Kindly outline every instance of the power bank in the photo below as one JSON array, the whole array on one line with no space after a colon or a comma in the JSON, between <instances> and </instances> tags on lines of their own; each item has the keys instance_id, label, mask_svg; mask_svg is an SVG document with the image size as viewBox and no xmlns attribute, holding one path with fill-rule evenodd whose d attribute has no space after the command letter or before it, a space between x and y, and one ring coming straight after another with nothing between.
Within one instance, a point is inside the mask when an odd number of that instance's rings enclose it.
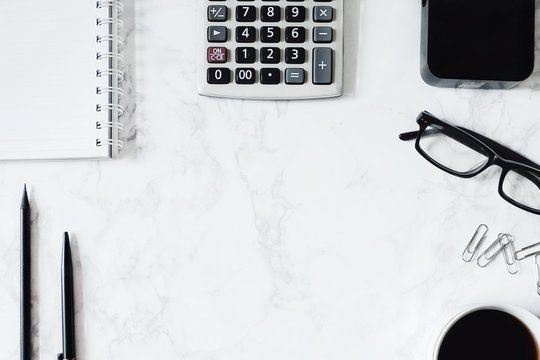
<instances>
[{"instance_id":1,"label":"power bank","mask_svg":"<svg viewBox=\"0 0 540 360\"><path fill-rule=\"evenodd\" d=\"M532 74L534 66L535 32L535 0L422 0L421 75L425 82L433 86L446 87L479 88L512 88Z\"/></svg>"}]
</instances>

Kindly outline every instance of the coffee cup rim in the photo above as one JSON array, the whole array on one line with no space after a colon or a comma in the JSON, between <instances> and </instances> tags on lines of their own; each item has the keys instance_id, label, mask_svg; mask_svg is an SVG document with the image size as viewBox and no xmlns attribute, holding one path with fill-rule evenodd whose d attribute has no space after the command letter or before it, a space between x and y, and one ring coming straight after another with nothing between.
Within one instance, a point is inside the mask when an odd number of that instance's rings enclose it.
<instances>
[{"instance_id":1,"label":"coffee cup rim","mask_svg":"<svg viewBox=\"0 0 540 360\"><path fill-rule=\"evenodd\" d=\"M478 304L463 308L450 318L440 332L433 350L433 359L437 360L438 354L442 341L452 326L459 320L467 315L480 310L496 310L504 312L518 319L529 331L536 345L537 351L540 351L540 319L535 315L529 311L518 306L507 304Z\"/></svg>"}]
</instances>

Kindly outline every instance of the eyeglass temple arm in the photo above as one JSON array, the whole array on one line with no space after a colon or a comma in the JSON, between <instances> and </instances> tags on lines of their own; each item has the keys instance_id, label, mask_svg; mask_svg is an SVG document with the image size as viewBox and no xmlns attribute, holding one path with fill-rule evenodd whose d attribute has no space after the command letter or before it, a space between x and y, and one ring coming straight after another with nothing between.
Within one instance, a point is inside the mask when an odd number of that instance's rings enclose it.
<instances>
[{"instance_id":1,"label":"eyeglass temple arm","mask_svg":"<svg viewBox=\"0 0 540 360\"><path fill-rule=\"evenodd\" d=\"M407 141L414 140L418 137L419 131L412 131L410 132L406 132L399 135L399 139L403 141ZM433 128L434 129L426 129L423 134L424 136L428 136L440 133L442 131L441 130Z\"/></svg>"},{"instance_id":2,"label":"eyeglass temple arm","mask_svg":"<svg viewBox=\"0 0 540 360\"><path fill-rule=\"evenodd\" d=\"M416 139L418 136L419 131L412 131L410 132L406 132L399 135L399 139L403 141L408 141Z\"/></svg>"}]
</instances>

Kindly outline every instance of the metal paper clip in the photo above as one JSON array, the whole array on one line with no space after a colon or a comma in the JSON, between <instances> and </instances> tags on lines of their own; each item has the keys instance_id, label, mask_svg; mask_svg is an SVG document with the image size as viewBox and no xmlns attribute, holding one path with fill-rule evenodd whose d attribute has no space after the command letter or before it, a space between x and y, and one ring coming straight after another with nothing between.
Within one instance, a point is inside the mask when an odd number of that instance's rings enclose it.
<instances>
[{"instance_id":1,"label":"metal paper clip","mask_svg":"<svg viewBox=\"0 0 540 360\"><path fill-rule=\"evenodd\" d=\"M509 241L507 245L503 247L503 254L507 268L508 272L511 274L517 274L519 271L519 265L517 260L515 256L515 248L513 244L513 237L509 234L500 234L500 236L502 235L506 235L509 239Z\"/></svg>"},{"instance_id":2,"label":"metal paper clip","mask_svg":"<svg viewBox=\"0 0 540 360\"><path fill-rule=\"evenodd\" d=\"M536 288L537 286L537 292L540 296L540 255L536 255L535 258L536 269L537 277Z\"/></svg>"},{"instance_id":3,"label":"metal paper clip","mask_svg":"<svg viewBox=\"0 0 540 360\"><path fill-rule=\"evenodd\" d=\"M499 234L499 236L482 254L478 257L477 262L478 266L484 268L499 255L510 242L508 235L504 234Z\"/></svg>"},{"instance_id":4,"label":"metal paper clip","mask_svg":"<svg viewBox=\"0 0 540 360\"><path fill-rule=\"evenodd\" d=\"M533 255L540 254L540 243L537 243L523 248L517 251L515 254L517 260L521 260Z\"/></svg>"},{"instance_id":5,"label":"metal paper clip","mask_svg":"<svg viewBox=\"0 0 540 360\"><path fill-rule=\"evenodd\" d=\"M482 223L477 229L464 251L462 257L463 261L467 262L471 261L483 242L487 234L488 230L488 226Z\"/></svg>"}]
</instances>

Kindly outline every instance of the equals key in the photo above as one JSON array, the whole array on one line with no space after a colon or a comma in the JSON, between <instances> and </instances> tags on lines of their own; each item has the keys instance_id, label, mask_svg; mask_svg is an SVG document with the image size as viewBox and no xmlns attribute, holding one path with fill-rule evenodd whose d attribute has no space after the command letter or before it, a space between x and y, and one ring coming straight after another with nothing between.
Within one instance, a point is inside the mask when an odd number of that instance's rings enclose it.
<instances>
[{"instance_id":1,"label":"equals key","mask_svg":"<svg viewBox=\"0 0 540 360\"><path fill-rule=\"evenodd\" d=\"M287 68L285 72L285 80L286 84L293 85L301 85L305 83L305 73L304 69L298 68Z\"/></svg>"}]
</instances>

